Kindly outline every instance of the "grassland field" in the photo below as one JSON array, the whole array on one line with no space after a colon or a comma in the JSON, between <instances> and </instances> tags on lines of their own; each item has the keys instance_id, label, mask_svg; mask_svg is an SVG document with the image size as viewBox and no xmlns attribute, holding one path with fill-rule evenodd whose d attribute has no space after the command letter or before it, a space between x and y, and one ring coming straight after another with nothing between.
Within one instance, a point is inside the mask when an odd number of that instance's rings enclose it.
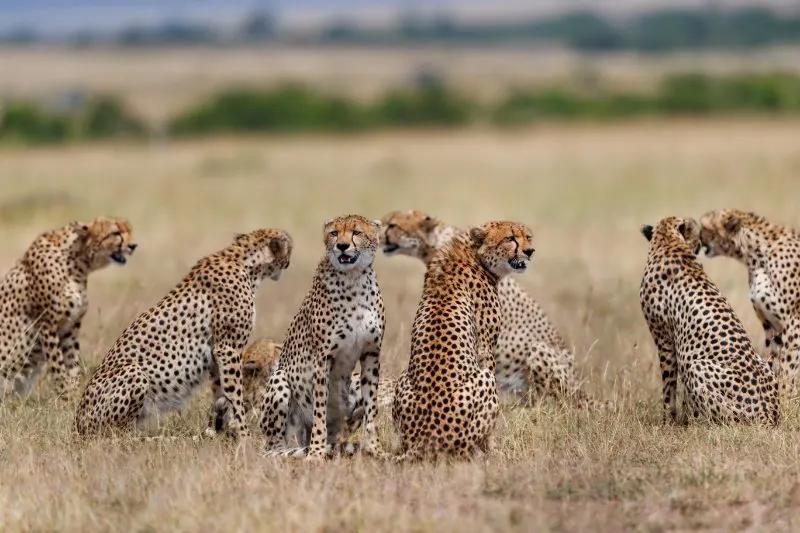
<instances>
[{"instance_id":1,"label":"grassland field","mask_svg":"<svg viewBox=\"0 0 800 533\"><path fill-rule=\"evenodd\" d=\"M8 269L38 232L73 219L105 214L129 217L139 246L128 266L105 269L90 278L90 306L81 336L84 364L90 372L127 324L163 296L199 258L228 244L234 232L263 227L286 228L296 240L292 265L280 282L264 282L258 295L258 317L253 337L281 338L307 290L323 249L320 225L331 216L356 212L376 219L392 209L419 208L459 226L499 218L520 220L534 227L537 252L531 268L517 279L537 298L576 350L576 366L587 390L617 405L608 413L579 412L545 402L530 408L504 407L497 425L498 452L484 461L401 467L361 458L336 460L318 466L261 458L257 439L240 449L224 440L174 443L82 442L71 435L76 399L56 400L47 381L29 399L0 404L0 529L4 531L304 531L331 532L354 531L794 531L800 524L800 410L789 404L777 430L742 427L665 427L660 424L660 381L655 351L640 310L637 294L648 246L638 227L672 214L698 216L710 209L733 206L755 210L784 223L799 225L800 121L739 120L642 122L607 125L548 126L505 133L484 130L360 136L227 139L146 145L95 144L68 148L0 148L0 271ZM423 265L411 259L379 256L375 263L387 310L382 371L395 376L407 362L411 324L422 285ZM748 302L745 268L721 257L702 262L739 313L760 351L764 337ZM189 436L202 430L211 398L206 390L187 409L164 420L162 433ZM387 450L396 445L388 410L380 413L381 437Z\"/></svg>"}]
</instances>

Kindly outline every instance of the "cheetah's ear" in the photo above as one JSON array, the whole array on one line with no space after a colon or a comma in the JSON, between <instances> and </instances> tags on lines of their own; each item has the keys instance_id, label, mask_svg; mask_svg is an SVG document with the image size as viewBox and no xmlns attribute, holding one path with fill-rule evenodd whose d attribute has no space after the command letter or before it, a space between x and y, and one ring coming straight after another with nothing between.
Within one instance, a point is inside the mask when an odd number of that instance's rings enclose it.
<instances>
[{"instance_id":1,"label":"cheetah's ear","mask_svg":"<svg viewBox=\"0 0 800 533\"><path fill-rule=\"evenodd\" d=\"M649 241L651 241L653 233L653 229L654 229L652 225L645 224L640 226L640 231L645 238Z\"/></svg>"},{"instance_id":2,"label":"cheetah's ear","mask_svg":"<svg viewBox=\"0 0 800 533\"><path fill-rule=\"evenodd\" d=\"M728 234L736 234L740 230L741 226L741 220L738 216L734 215L729 215L723 223L723 227Z\"/></svg>"},{"instance_id":3,"label":"cheetah's ear","mask_svg":"<svg viewBox=\"0 0 800 533\"><path fill-rule=\"evenodd\" d=\"M380 230L382 228L383 224L381 220L376 219L372 221L372 223L376 230Z\"/></svg>"},{"instance_id":4,"label":"cheetah's ear","mask_svg":"<svg viewBox=\"0 0 800 533\"><path fill-rule=\"evenodd\" d=\"M435 229L439 222L433 217L426 215L423 219L421 225L422 229L427 233Z\"/></svg>"},{"instance_id":5,"label":"cheetah's ear","mask_svg":"<svg viewBox=\"0 0 800 533\"><path fill-rule=\"evenodd\" d=\"M69 225L74 232L82 239L88 238L90 233L91 228L91 224L86 222L78 221L72 221Z\"/></svg>"},{"instance_id":6,"label":"cheetah's ear","mask_svg":"<svg viewBox=\"0 0 800 533\"><path fill-rule=\"evenodd\" d=\"M483 228L477 227L473 227L469 229L470 235L473 241L479 246L483 243L486 237L486 232Z\"/></svg>"},{"instance_id":7,"label":"cheetah's ear","mask_svg":"<svg viewBox=\"0 0 800 533\"><path fill-rule=\"evenodd\" d=\"M329 218L331 219L328 219L324 222L323 227L324 228L331 224L334 220L334 218Z\"/></svg>"},{"instance_id":8,"label":"cheetah's ear","mask_svg":"<svg viewBox=\"0 0 800 533\"><path fill-rule=\"evenodd\" d=\"M687 242L697 238L699 238L699 226L697 222L693 219L689 218L690 219L686 219L679 225L678 230L683 237Z\"/></svg>"},{"instance_id":9,"label":"cheetah's ear","mask_svg":"<svg viewBox=\"0 0 800 533\"><path fill-rule=\"evenodd\" d=\"M278 237L270 240L269 244L269 248L274 256L281 255L285 254L289 246L288 240L283 237Z\"/></svg>"},{"instance_id":10,"label":"cheetah's ear","mask_svg":"<svg viewBox=\"0 0 800 533\"><path fill-rule=\"evenodd\" d=\"M246 235L247 234L237 232L235 233L234 234L234 242L238 242L242 240Z\"/></svg>"}]
</instances>

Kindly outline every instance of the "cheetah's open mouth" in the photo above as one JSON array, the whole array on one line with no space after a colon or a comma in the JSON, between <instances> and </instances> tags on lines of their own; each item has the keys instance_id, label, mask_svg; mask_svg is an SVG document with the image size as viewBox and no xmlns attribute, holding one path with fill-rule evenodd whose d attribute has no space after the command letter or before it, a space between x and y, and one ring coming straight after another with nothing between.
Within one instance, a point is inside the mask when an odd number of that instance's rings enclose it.
<instances>
[{"instance_id":1,"label":"cheetah's open mouth","mask_svg":"<svg viewBox=\"0 0 800 533\"><path fill-rule=\"evenodd\" d=\"M357 261L358 257L358 254L352 255L350 255L343 253L339 255L338 260L339 263L345 265L353 264Z\"/></svg>"},{"instance_id":2,"label":"cheetah's open mouth","mask_svg":"<svg viewBox=\"0 0 800 533\"><path fill-rule=\"evenodd\" d=\"M524 259L520 258L515 258L508 261L508 263L512 269L519 271L524 271L527 267L527 263Z\"/></svg>"},{"instance_id":3,"label":"cheetah's open mouth","mask_svg":"<svg viewBox=\"0 0 800 533\"><path fill-rule=\"evenodd\" d=\"M116 251L111 254L110 258L116 263L121 265L125 265L127 261L127 260L121 251Z\"/></svg>"}]
</instances>

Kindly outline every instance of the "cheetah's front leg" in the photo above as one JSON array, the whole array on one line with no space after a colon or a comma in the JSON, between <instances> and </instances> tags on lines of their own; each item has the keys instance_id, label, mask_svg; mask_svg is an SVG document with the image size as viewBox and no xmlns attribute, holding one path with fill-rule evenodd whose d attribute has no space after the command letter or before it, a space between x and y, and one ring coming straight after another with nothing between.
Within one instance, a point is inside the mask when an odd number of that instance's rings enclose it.
<instances>
[{"instance_id":1,"label":"cheetah's front leg","mask_svg":"<svg viewBox=\"0 0 800 533\"><path fill-rule=\"evenodd\" d=\"M66 373L60 339L55 327L46 326L40 334L40 342L46 358L48 366L48 373L52 375L56 386L57 392L60 396L69 393L78 383L71 383Z\"/></svg>"},{"instance_id":2,"label":"cheetah's front leg","mask_svg":"<svg viewBox=\"0 0 800 533\"><path fill-rule=\"evenodd\" d=\"M321 350L316 355L314 370L314 403L310 443L307 460L319 460L327 457L327 411L329 374L333 359L333 355L326 350Z\"/></svg>"},{"instance_id":3,"label":"cheetah's front leg","mask_svg":"<svg viewBox=\"0 0 800 533\"><path fill-rule=\"evenodd\" d=\"M677 362L672 344L668 340L658 339L656 343L657 345L663 388L663 396L664 410L663 419L665 423L677 422Z\"/></svg>"},{"instance_id":4,"label":"cheetah's front leg","mask_svg":"<svg viewBox=\"0 0 800 533\"><path fill-rule=\"evenodd\" d=\"M786 322L780 335L776 335L775 342L779 346L777 359L773 359L772 366L777 378L781 395L785 398L793 397L797 392L797 381L798 363L800 359L800 317L796 316L792 316Z\"/></svg>"},{"instance_id":5,"label":"cheetah's front leg","mask_svg":"<svg viewBox=\"0 0 800 533\"><path fill-rule=\"evenodd\" d=\"M375 352L367 352L362 355L360 360L361 370L360 377L364 416L363 420L364 430L361 449L365 453L382 458L386 456L385 452L381 449L375 423L377 416L377 405L376 398L379 381L380 368L379 353Z\"/></svg>"},{"instance_id":6,"label":"cheetah's front leg","mask_svg":"<svg viewBox=\"0 0 800 533\"><path fill-rule=\"evenodd\" d=\"M80 319L69 329L60 335L60 344L63 357L67 380L69 388L76 387L80 379L81 370L80 365L80 349L79 336L81 325Z\"/></svg>"},{"instance_id":7,"label":"cheetah's front leg","mask_svg":"<svg viewBox=\"0 0 800 533\"><path fill-rule=\"evenodd\" d=\"M218 433L230 427L230 421L232 416L230 406L223 392L219 372L217 365L212 365L210 376L210 381L214 402L208 424L203 434L208 437L214 437Z\"/></svg>"},{"instance_id":8,"label":"cheetah's front leg","mask_svg":"<svg viewBox=\"0 0 800 533\"><path fill-rule=\"evenodd\" d=\"M251 436L246 424L243 399L241 371L242 350L229 345L214 344L214 357L218 368L220 385L227 408L231 411L229 426L232 433L238 438L246 438ZM218 403L223 405L218 398L215 402L215 409Z\"/></svg>"}]
</instances>

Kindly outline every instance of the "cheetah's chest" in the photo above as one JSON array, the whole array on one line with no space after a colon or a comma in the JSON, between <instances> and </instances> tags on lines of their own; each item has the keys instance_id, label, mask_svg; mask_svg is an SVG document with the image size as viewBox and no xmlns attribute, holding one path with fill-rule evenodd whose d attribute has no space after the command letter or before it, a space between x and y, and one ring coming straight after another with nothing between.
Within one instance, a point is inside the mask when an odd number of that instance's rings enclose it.
<instances>
[{"instance_id":1,"label":"cheetah's chest","mask_svg":"<svg viewBox=\"0 0 800 533\"><path fill-rule=\"evenodd\" d=\"M362 354L374 348L378 338L380 338L383 326L378 312L368 305L358 305L344 314L340 320L336 321L333 333L333 350L335 359L333 373L335 377L349 376L353 369L356 362Z\"/></svg>"},{"instance_id":2,"label":"cheetah's chest","mask_svg":"<svg viewBox=\"0 0 800 533\"><path fill-rule=\"evenodd\" d=\"M88 299L85 287L76 281L70 280L65 284L62 294L67 310L67 318L64 327L69 328L81 319L87 310L88 304Z\"/></svg>"},{"instance_id":3,"label":"cheetah's chest","mask_svg":"<svg viewBox=\"0 0 800 533\"><path fill-rule=\"evenodd\" d=\"M762 268L752 273L750 279L750 299L757 314L771 325L773 329L780 331L780 319L778 315L778 300L776 292L772 283L767 273Z\"/></svg>"}]
</instances>

